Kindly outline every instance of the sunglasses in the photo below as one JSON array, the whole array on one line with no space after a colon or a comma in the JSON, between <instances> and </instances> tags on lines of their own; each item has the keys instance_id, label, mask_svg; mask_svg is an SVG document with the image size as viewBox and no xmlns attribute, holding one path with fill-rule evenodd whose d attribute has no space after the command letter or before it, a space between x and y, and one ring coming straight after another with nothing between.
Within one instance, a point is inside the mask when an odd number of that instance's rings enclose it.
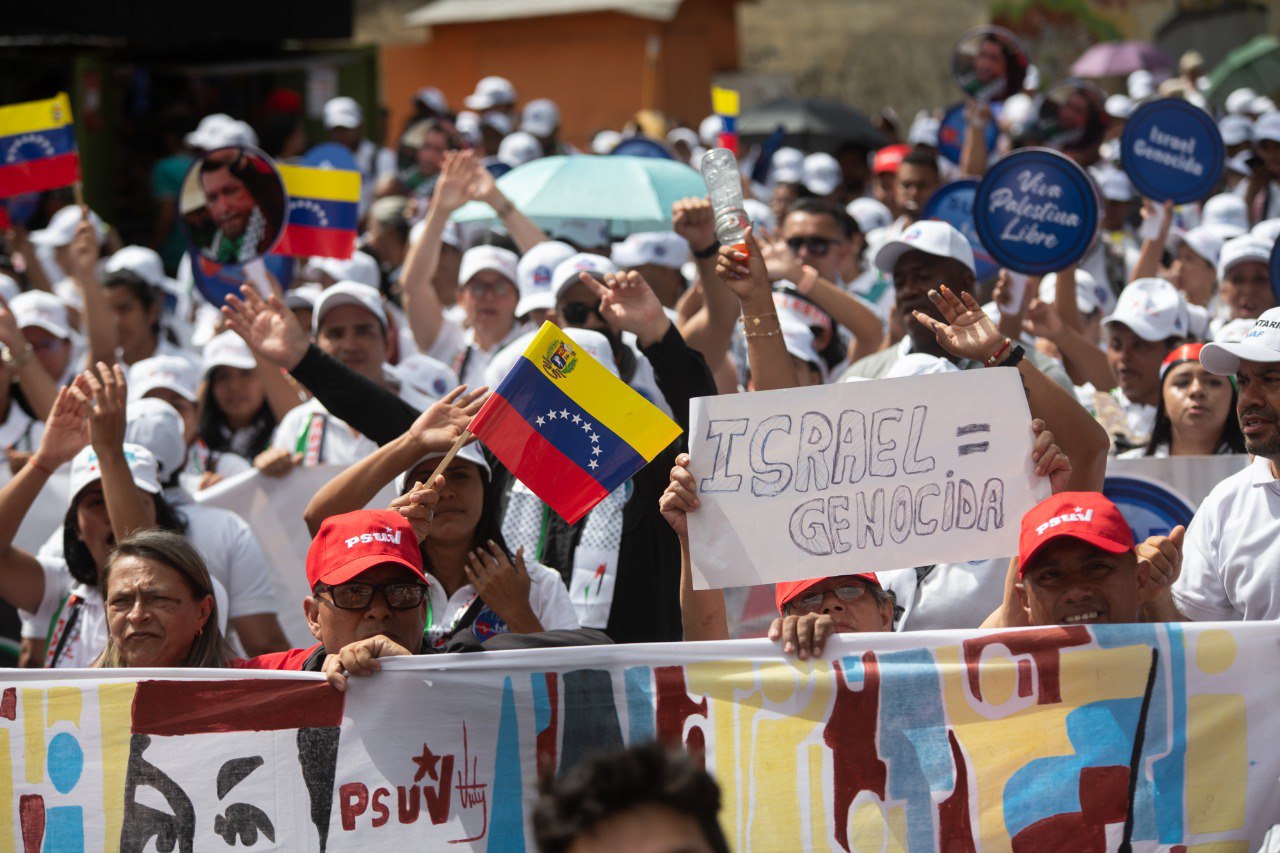
<instances>
[{"instance_id":1,"label":"sunglasses","mask_svg":"<svg viewBox=\"0 0 1280 853\"><path fill-rule=\"evenodd\" d=\"M843 242L821 237L794 237L785 241L793 253L799 253L802 248L807 248L809 254L814 257L825 257L829 251L832 245Z\"/></svg>"},{"instance_id":2,"label":"sunglasses","mask_svg":"<svg viewBox=\"0 0 1280 853\"><path fill-rule=\"evenodd\" d=\"M328 592L335 606L345 610L363 610L371 604L375 592L380 590L389 607L394 610L412 609L422 604L428 587L424 584L413 582L392 582L380 584L373 584L362 582L351 582L337 585L318 588L317 593Z\"/></svg>"},{"instance_id":3,"label":"sunglasses","mask_svg":"<svg viewBox=\"0 0 1280 853\"><path fill-rule=\"evenodd\" d=\"M568 302L559 308L559 313L568 326L579 326L594 314L598 316L599 302L592 304L577 302Z\"/></svg>"},{"instance_id":4,"label":"sunglasses","mask_svg":"<svg viewBox=\"0 0 1280 853\"><path fill-rule=\"evenodd\" d=\"M864 595L866 591L866 586L855 584L841 586L828 591L813 592L790 601L786 605L787 611L810 612L816 612L822 605L824 599L828 592L832 593L842 602L847 604L855 601Z\"/></svg>"}]
</instances>

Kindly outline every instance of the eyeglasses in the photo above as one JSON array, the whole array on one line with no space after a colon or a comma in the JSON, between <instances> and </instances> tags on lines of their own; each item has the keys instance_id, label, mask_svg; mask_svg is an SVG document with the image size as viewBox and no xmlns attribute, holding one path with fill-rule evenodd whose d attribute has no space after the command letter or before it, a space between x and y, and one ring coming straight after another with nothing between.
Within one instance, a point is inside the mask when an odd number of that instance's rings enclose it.
<instances>
[{"instance_id":1,"label":"eyeglasses","mask_svg":"<svg viewBox=\"0 0 1280 853\"><path fill-rule=\"evenodd\" d=\"M802 248L807 248L809 254L814 257L825 257L829 251L832 245L844 242L822 237L794 237L785 241L792 252L799 253Z\"/></svg>"},{"instance_id":2,"label":"eyeglasses","mask_svg":"<svg viewBox=\"0 0 1280 853\"><path fill-rule=\"evenodd\" d=\"M589 304L578 302L569 302L560 307L559 312L567 325L572 326L579 326L587 320L592 314L598 314L600 303Z\"/></svg>"},{"instance_id":3,"label":"eyeglasses","mask_svg":"<svg viewBox=\"0 0 1280 853\"><path fill-rule=\"evenodd\" d=\"M415 608L422 604L428 587L424 584L413 582L392 582L380 584L373 584L362 582L352 582L331 586L317 588L316 593L328 592L335 606L345 610L363 610L371 604L375 591L381 591L389 607L394 610L403 610Z\"/></svg>"},{"instance_id":4,"label":"eyeglasses","mask_svg":"<svg viewBox=\"0 0 1280 853\"><path fill-rule=\"evenodd\" d=\"M866 587L858 584L849 584L837 587L831 590L814 592L792 600L785 605L785 609L803 612L815 612L820 608L828 592L832 593L842 602L848 604L862 597L866 591Z\"/></svg>"}]
</instances>

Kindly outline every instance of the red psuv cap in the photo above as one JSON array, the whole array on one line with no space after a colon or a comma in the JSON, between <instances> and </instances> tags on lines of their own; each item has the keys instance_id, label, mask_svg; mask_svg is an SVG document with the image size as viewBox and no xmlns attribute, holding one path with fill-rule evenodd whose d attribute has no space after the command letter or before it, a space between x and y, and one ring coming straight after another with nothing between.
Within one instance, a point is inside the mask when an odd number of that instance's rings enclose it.
<instances>
[{"instance_id":1,"label":"red psuv cap","mask_svg":"<svg viewBox=\"0 0 1280 853\"><path fill-rule=\"evenodd\" d=\"M395 510L360 510L330 517L323 522L308 551L306 569L309 586L314 590L317 584L335 585L351 580L368 569L384 563L401 564L426 581L417 537L409 521Z\"/></svg>"},{"instance_id":2,"label":"red psuv cap","mask_svg":"<svg viewBox=\"0 0 1280 853\"><path fill-rule=\"evenodd\" d=\"M1022 519L1019 553L1019 571L1020 577L1039 551L1048 543L1059 537L1066 536L1078 539L1110 553L1117 554L1133 548L1134 542L1131 528L1114 503L1098 492L1064 492L1050 497L1027 512Z\"/></svg>"}]
</instances>

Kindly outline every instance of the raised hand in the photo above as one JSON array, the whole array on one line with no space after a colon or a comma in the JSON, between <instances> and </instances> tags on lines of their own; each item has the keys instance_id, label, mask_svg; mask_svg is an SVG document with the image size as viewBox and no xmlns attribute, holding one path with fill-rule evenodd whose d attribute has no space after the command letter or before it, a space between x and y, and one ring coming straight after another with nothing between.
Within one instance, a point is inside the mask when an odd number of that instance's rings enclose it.
<instances>
[{"instance_id":1,"label":"raised hand","mask_svg":"<svg viewBox=\"0 0 1280 853\"><path fill-rule=\"evenodd\" d=\"M397 511L410 522L420 544L428 537L435 513L434 506L439 502L439 493L445 483L445 476L437 476L430 487L420 481L415 483L412 489L392 501L388 508Z\"/></svg>"},{"instance_id":2,"label":"raised hand","mask_svg":"<svg viewBox=\"0 0 1280 853\"><path fill-rule=\"evenodd\" d=\"M642 346L655 343L662 338L670 324L660 302L643 276L634 271L626 271L615 274L605 274L603 283L586 273L580 273L580 279L601 301L599 312L614 330L635 333Z\"/></svg>"},{"instance_id":3,"label":"raised hand","mask_svg":"<svg viewBox=\"0 0 1280 853\"><path fill-rule=\"evenodd\" d=\"M523 558L523 547L518 549L513 560L491 539L487 548L482 545L470 554L468 562L464 564L466 575L486 605L505 621L514 633L527 633L543 630L529 602L531 583Z\"/></svg>"},{"instance_id":4,"label":"raised hand","mask_svg":"<svg viewBox=\"0 0 1280 853\"><path fill-rule=\"evenodd\" d=\"M19 327L7 303L0 299L0 342L7 346L16 356L27 349L28 344Z\"/></svg>"},{"instance_id":5,"label":"raised hand","mask_svg":"<svg viewBox=\"0 0 1280 853\"><path fill-rule=\"evenodd\" d=\"M77 388L83 381L81 377L77 377L74 385L60 388L45 424L45 428L38 448L31 461L39 468L49 471L53 471L70 461L91 441L87 418L90 405L87 392L88 387Z\"/></svg>"},{"instance_id":6,"label":"raised hand","mask_svg":"<svg viewBox=\"0 0 1280 853\"><path fill-rule=\"evenodd\" d=\"M302 461L303 454L294 452L286 448L268 448L254 457L253 466L263 475L276 478L283 477Z\"/></svg>"},{"instance_id":7,"label":"raised hand","mask_svg":"<svg viewBox=\"0 0 1280 853\"><path fill-rule=\"evenodd\" d=\"M672 206L673 230L687 241L692 251L705 251L718 241L715 231L713 208L707 198L690 197L677 200Z\"/></svg>"},{"instance_id":8,"label":"raised hand","mask_svg":"<svg viewBox=\"0 0 1280 853\"><path fill-rule=\"evenodd\" d=\"M983 363L997 352L1005 340L994 323L987 316L971 294L963 291L959 297L945 285L941 285L939 290L930 290L928 296L945 320L941 322L919 311L912 311L916 320L934 333L939 344L952 355Z\"/></svg>"},{"instance_id":9,"label":"raised hand","mask_svg":"<svg viewBox=\"0 0 1280 853\"><path fill-rule=\"evenodd\" d=\"M443 212L451 213L459 208L471 198L470 189L475 179L475 171L480 168L473 151L468 150L447 152L439 176L432 192L432 203L438 205Z\"/></svg>"},{"instance_id":10,"label":"raised hand","mask_svg":"<svg viewBox=\"0 0 1280 853\"><path fill-rule=\"evenodd\" d=\"M292 370L302 360L309 346L308 338L298 321L279 295L274 293L265 299L253 286L246 284L240 288L242 296L229 295L221 310L229 327L237 333L256 354L265 360L287 370Z\"/></svg>"},{"instance_id":11,"label":"raised hand","mask_svg":"<svg viewBox=\"0 0 1280 853\"><path fill-rule=\"evenodd\" d=\"M1035 439L1031 456L1032 460L1036 465L1035 472L1037 476L1048 477L1052 494L1057 494L1067 489L1072 471L1070 459L1056 443L1052 432L1048 430L1044 422L1038 418L1032 420L1032 428Z\"/></svg>"},{"instance_id":12,"label":"raised hand","mask_svg":"<svg viewBox=\"0 0 1280 853\"><path fill-rule=\"evenodd\" d=\"M421 444L424 452L447 451L463 433L483 404L488 392L487 385L467 393L467 385L461 385L451 391L420 414L408 430L410 436Z\"/></svg>"},{"instance_id":13,"label":"raised hand","mask_svg":"<svg viewBox=\"0 0 1280 853\"><path fill-rule=\"evenodd\" d=\"M66 271L72 275L92 276L100 254L100 246L95 228L90 218L87 206L83 206L83 219L77 226L69 245L71 270Z\"/></svg>"},{"instance_id":14,"label":"raised hand","mask_svg":"<svg viewBox=\"0 0 1280 853\"><path fill-rule=\"evenodd\" d=\"M1046 303L1034 298L1030 304L1024 316L1023 329L1028 333L1051 342L1055 342L1066 332L1066 326L1052 303Z\"/></svg>"},{"instance_id":15,"label":"raised hand","mask_svg":"<svg viewBox=\"0 0 1280 853\"><path fill-rule=\"evenodd\" d=\"M748 250L745 254L732 246L721 246L717 259L717 275L727 288L742 300L748 298L757 290L769 291L769 280L760 247L755 238L752 228L748 227L743 240Z\"/></svg>"},{"instance_id":16,"label":"raised hand","mask_svg":"<svg viewBox=\"0 0 1280 853\"><path fill-rule=\"evenodd\" d=\"M671 469L669 485L659 500L659 508L662 516L681 539L687 538L688 531L687 515L700 507L700 501L697 496L697 487L695 478L687 469L690 462L690 455L681 453L675 458L675 466Z\"/></svg>"},{"instance_id":17,"label":"raised hand","mask_svg":"<svg viewBox=\"0 0 1280 853\"><path fill-rule=\"evenodd\" d=\"M762 257L771 282L786 280L795 283L799 281L803 273L801 262L780 234L761 229L759 244Z\"/></svg>"},{"instance_id":18,"label":"raised hand","mask_svg":"<svg viewBox=\"0 0 1280 853\"><path fill-rule=\"evenodd\" d=\"M100 457L123 447L127 423L126 416L127 388L123 368L118 364L108 365L99 361L95 369L87 369L81 376L90 391L92 405L88 412L88 423L91 442Z\"/></svg>"}]
</instances>

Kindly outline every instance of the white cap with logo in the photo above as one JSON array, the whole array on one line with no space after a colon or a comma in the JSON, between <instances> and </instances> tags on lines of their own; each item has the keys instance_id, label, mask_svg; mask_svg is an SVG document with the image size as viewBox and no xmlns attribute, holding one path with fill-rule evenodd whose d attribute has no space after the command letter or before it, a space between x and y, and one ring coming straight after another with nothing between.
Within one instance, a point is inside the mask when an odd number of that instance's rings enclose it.
<instances>
[{"instance_id":1,"label":"white cap with logo","mask_svg":"<svg viewBox=\"0 0 1280 853\"><path fill-rule=\"evenodd\" d=\"M1101 320L1104 326L1114 323L1124 325L1142 339L1151 342L1161 341L1171 338L1182 338L1188 335L1190 322L1185 299L1173 284L1164 279L1150 277L1137 279L1124 288L1120 295L1114 312Z\"/></svg>"},{"instance_id":2,"label":"white cap with logo","mask_svg":"<svg viewBox=\"0 0 1280 853\"><path fill-rule=\"evenodd\" d=\"M123 270L133 272L153 287L165 290L176 289L176 283L165 275L162 259L156 251L145 246L131 245L119 249L104 262L103 271L106 275Z\"/></svg>"},{"instance_id":3,"label":"white cap with logo","mask_svg":"<svg viewBox=\"0 0 1280 853\"><path fill-rule=\"evenodd\" d=\"M359 105L352 97L340 96L328 100L323 106L323 121L326 129L342 128L353 129L359 127L363 124L363 114Z\"/></svg>"},{"instance_id":4,"label":"white cap with logo","mask_svg":"<svg viewBox=\"0 0 1280 853\"><path fill-rule=\"evenodd\" d=\"M689 258L689 246L686 240L674 232L639 232L631 234L622 241L613 244L611 257L620 269L628 269L644 265L655 265L678 270Z\"/></svg>"},{"instance_id":5,"label":"white cap with logo","mask_svg":"<svg viewBox=\"0 0 1280 853\"><path fill-rule=\"evenodd\" d=\"M555 306L555 294L553 288L553 277L556 267L563 261L576 254L576 250L566 243L550 240L535 245L521 257L517 265L516 281L520 296L515 313L519 318L535 310L549 310Z\"/></svg>"},{"instance_id":6,"label":"white cap with logo","mask_svg":"<svg viewBox=\"0 0 1280 853\"><path fill-rule=\"evenodd\" d=\"M552 275L555 296L557 300L569 286L578 281L581 273L585 272L600 276L606 274L616 274L618 270L617 266L608 258L600 255L585 253L578 253L561 262L555 269Z\"/></svg>"},{"instance_id":7,"label":"white cap with logo","mask_svg":"<svg viewBox=\"0 0 1280 853\"><path fill-rule=\"evenodd\" d=\"M340 281L323 290L313 309L312 320L313 332L318 333L323 318L327 312L334 308L344 305L354 305L365 309L374 315L385 331L388 325L387 317L379 291L363 283L352 281Z\"/></svg>"},{"instance_id":8,"label":"white cap with logo","mask_svg":"<svg viewBox=\"0 0 1280 853\"><path fill-rule=\"evenodd\" d=\"M125 442L123 448L125 457L136 486L149 494L155 495L161 492L156 459L148 449L140 445ZM86 487L101 480L101 469L98 455L91 445L83 449L74 457L70 465L68 493L74 498Z\"/></svg>"},{"instance_id":9,"label":"white cap with logo","mask_svg":"<svg viewBox=\"0 0 1280 853\"><path fill-rule=\"evenodd\" d=\"M184 423L178 411L168 402L157 398L144 398L129 403L127 409L127 420L124 441L147 448L154 454L160 481L169 481L173 474L181 468L187 457L187 447L184 437Z\"/></svg>"},{"instance_id":10,"label":"white cap with logo","mask_svg":"<svg viewBox=\"0 0 1280 853\"><path fill-rule=\"evenodd\" d=\"M479 111L487 110L495 106L514 104L517 98L515 88L509 80L498 76L488 76L480 80L477 84L474 92L465 98L465 104L469 109Z\"/></svg>"},{"instance_id":11,"label":"white cap with logo","mask_svg":"<svg viewBox=\"0 0 1280 853\"><path fill-rule=\"evenodd\" d=\"M947 222L929 220L916 222L909 227L896 239L885 243L875 254L874 264L881 271L892 276L894 267L900 258L909 251L919 251L935 256L957 260L972 272L976 272L973 250L967 238Z\"/></svg>"},{"instance_id":12,"label":"white cap with logo","mask_svg":"<svg viewBox=\"0 0 1280 853\"><path fill-rule=\"evenodd\" d=\"M784 344L788 354L805 362L818 370L823 384L827 379L826 365L816 350L816 338L813 330L802 317L786 309L779 309L777 315Z\"/></svg>"},{"instance_id":13,"label":"white cap with logo","mask_svg":"<svg viewBox=\"0 0 1280 853\"><path fill-rule=\"evenodd\" d=\"M1222 375L1234 375L1238 370L1241 361L1268 363L1280 362L1280 308L1272 308L1262 314L1242 340L1236 343L1216 341L1205 345L1201 350L1200 363L1212 373Z\"/></svg>"},{"instance_id":14,"label":"white cap with logo","mask_svg":"<svg viewBox=\"0 0 1280 853\"><path fill-rule=\"evenodd\" d=\"M1092 274L1082 269L1077 269L1075 274L1076 282L1076 301L1078 313L1087 316L1100 309L1109 311L1114 301L1110 288L1098 282ZM1056 299L1057 273L1049 273L1043 277L1037 297L1043 302L1054 303Z\"/></svg>"},{"instance_id":15,"label":"white cap with logo","mask_svg":"<svg viewBox=\"0 0 1280 853\"><path fill-rule=\"evenodd\" d=\"M229 367L245 370L252 370L256 368L257 362L251 350L241 337L233 331L225 331L213 337L205 345L203 351L202 372L206 376L217 367Z\"/></svg>"},{"instance_id":16,"label":"white cap with logo","mask_svg":"<svg viewBox=\"0 0 1280 853\"><path fill-rule=\"evenodd\" d=\"M460 262L458 280L460 287L465 287L475 275L483 271L493 271L510 281L514 287L516 282L518 259L515 253L502 247L490 245L478 245L469 249L463 254Z\"/></svg>"},{"instance_id":17,"label":"white cap with logo","mask_svg":"<svg viewBox=\"0 0 1280 853\"><path fill-rule=\"evenodd\" d=\"M60 299L50 293L42 291L26 291L14 296L9 303L9 307L19 328L35 327L40 328L61 339L68 340L72 337L70 322L66 307Z\"/></svg>"},{"instance_id":18,"label":"white cap with logo","mask_svg":"<svg viewBox=\"0 0 1280 853\"><path fill-rule=\"evenodd\" d=\"M134 363L128 370L128 399L132 401L142 399L153 390L164 389L172 391L192 403L197 403L197 390L200 378L199 369L193 361L177 355L156 355Z\"/></svg>"}]
</instances>

